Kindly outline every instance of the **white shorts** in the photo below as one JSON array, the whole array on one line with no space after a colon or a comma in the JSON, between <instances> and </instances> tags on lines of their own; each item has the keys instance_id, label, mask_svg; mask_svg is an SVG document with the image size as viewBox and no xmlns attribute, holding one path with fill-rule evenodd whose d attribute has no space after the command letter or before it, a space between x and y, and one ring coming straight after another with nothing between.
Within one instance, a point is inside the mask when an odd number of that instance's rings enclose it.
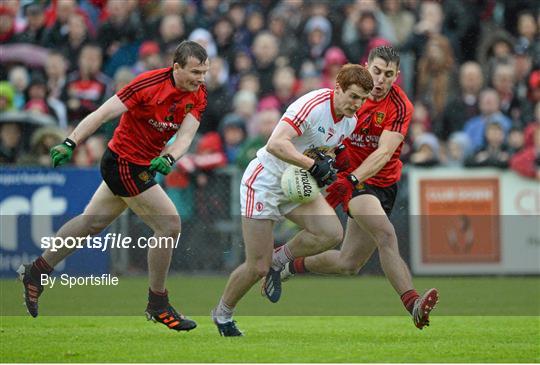
<instances>
[{"instance_id":1,"label":"white shorts","mask_svg":"<svg viewBox=\"0 0 540 365\"><path fill-rule=\"evenodd\" d=\"M277 221L281 220L283 216L289 213L300 205L300 203L295 203L286 198L281 188L281 177L273 174L264 169L264 168L257 158L250 162L243 175L240 189L241 211L242 216L255 219L269 219Z\"/></svg>"}]
</instances>

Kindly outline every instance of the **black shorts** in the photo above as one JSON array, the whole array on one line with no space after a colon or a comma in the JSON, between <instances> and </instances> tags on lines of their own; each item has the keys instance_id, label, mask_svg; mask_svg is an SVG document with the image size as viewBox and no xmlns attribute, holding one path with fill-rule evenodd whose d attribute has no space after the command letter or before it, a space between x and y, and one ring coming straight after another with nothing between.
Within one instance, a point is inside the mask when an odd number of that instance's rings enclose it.
<instances>
[{"instance_id":1,"label":"black shorts","mask_svg":"<svg viewBox=\"0 0 540 365\"><path fill-rule=\"evenodd\" d=\"M371 185L364 183L363 188L353 190L352 198L360 195L364 195L368 194L377 197L381 204L387 216L390 216L392 210L394 205L397 193L398 188L397 183L384 188Z\"/></svg>"},{"instance_id":2,"label":"black shorts","mask_svg":"<svg viewBox=\"0 0 540 365\"><path fill-rule=\"evenodd\" d=\"M136 196L156 184L155 178L155 173L149 171L149 167L132 163L127 161L111 150L107 148L102 158L100 167L102 178L114 194L119 196L126 197Z\"/></svg>"}]
</instances>

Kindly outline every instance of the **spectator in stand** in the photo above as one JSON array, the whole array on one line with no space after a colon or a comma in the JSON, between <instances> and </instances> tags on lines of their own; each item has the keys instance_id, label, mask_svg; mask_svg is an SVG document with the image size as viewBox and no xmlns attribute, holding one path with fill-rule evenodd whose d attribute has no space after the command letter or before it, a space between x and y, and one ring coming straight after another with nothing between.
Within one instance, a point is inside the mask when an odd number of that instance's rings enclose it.
<instances>
[{"instance_id":1,"label":"spectator in stand","mask_svg":"<svg viewBox=\"0 0 540 365\"><path fill-rule=\"evenodd\" d=\"M253 134L245 140L245 142L239 152L236 162L239 168L243 171L248 165L251 160L256 157L257 151L265 145L273 130L280 118L282 113L276 108L272 106L266 107L261 100L260 109L254 117L252 122L253 128Z\"/></svg>"},{"instance_id":2,"label":"spectator in stand","mask_svg":"<svg viewBox=\"0 0 540 365\"><path fill-rule=\"evenodd\" d=\"M106 4L106 11L107 17L105 21L100 27L97 39L104 51L104 59L106 60L115 55L120 48L125 45L129 45L142 39L144 35L143 32L143 27L138 18L132 15L132 11L129 2L124 0L108 0Z\"/></svg>"},{"instance_id":3,"label":"spectator in stand","mask_svg":"<svg viewBox=\"0 0 540 365\"><path fill-rule=\"evenodd\" d=\"M519 174L526 177L533 178L540 181L540 103L537 103L535 109L535 121L530 123L525 133L525 147L513 156L510 162L510 167Z\"/></svg>"},{"instance_id":4,"label":"spectator in stand","mask_svg":"<svg viewBox=\"0 0 540 365\"><path fill-rule=\"evenodd\" d=\"M238 91L239 87L240 80L242 76L254 71L254 65L253 60L248 49L244 49L240 48L235 51L235 57L233 61L230 65L232 69L229 84L229 89L234 92Z\"/></svg>"},{"instance_id":5,"label":"spectator in stand","mask_svg":"<svg viewBox=\"0 0 540 365\"><path fill-rule=\"evenodd\" d=\"M272 81L274 73L276 69L276 64L275 62L278 55L278 41L276 37L269 32L263 31L258 34L253 41L252 52L255 59L255 69L258 75L260 86L260 94L264 96L272 91Z\"/></svg>"},{"instance_id":6,"label":"spectator in stand","mask_svg":"<svg viewBox=\"0 0 540 365\"><path fill-rule=\"evenodd\" d=\"M20 152L22 149L22 129L20 124L16 123L0 123L0 164L12 164L16 162Z\"/></svg>"},{"instance_id":7,"label":"spectator in stand","mask_svg":"<svg viewBox=\"0 0 540 365\"><path fill-rule=\"evenodd\" d=\"M449 167L463 167L466 160L471 156L472 152L470 140L468 136L463 132L454 132L449 136L447 144L446 153L443 165Z\"/></svg>"},{"instance_id":8,"label":"spectator in stand","mask_svg":"<svg viewBox=\"0 0 540 365\"><path fill-rule=\"evenodd\" d=\"M82 15L75 13L68 19L68 30L66 43L57 46L68 60L68 71L73 73L77 68L77 61L79 58L80 53L83 47L91 41L86 24L85 19Z\"/></svg>"},{"instance_id":9,"label":"spectator in stand","mask_svg":"<svg viewBox=\"0 0 540 365\"><path fill-rule=\"evenodd\" d=\"M316 90L322 88L322 80L321 75L318 71L316 67L313 63L309 61L305 61L302 65L300 72L300 77L299 79L294 87L295 93L295 98L297 98L308 93L308 92Z\"/></svg>"},{"instance_id":10,"label":"spectator in stand","mask_svg":"<svg viewBox=\"0 0 540 365\"><path fill-rule=\"evenodd\" d=\"M216 57L210 60L210 67L206 77L206 87L208 100L213 100L208 105L202 117L199 129L199 133L203 134L210 131L217 131L220 120L231 110L232 97L229 92L227 87L228 81L228 67L224 59L220 57Z\"/></svg>"},{"instance_id":11,"label":"spectator in stand","mask_svg":"<svg viewBox=\"0 0 540 365\"><path fill-rule=\"evenodd\" d=\"M64 128L67 126L65 117L66 113L65 106L60 102L56 101L51 104L49 101L47 84L45 79L41 74L36 72L33 76L26 91L26 99L27 101L24 107L24 110L39 114L47 115L53 118L57 122L60 127Z\"/></svg>"},{"instance_id":12,"label":"spectator in stand","mask_svg":"<svg viewBox=\"0 0 540 365\"><path fill-rule=\"evenodd\" d=\"M302 46L295 32L292 30L287 17L287 11L285 6L277 6L270 14L268 24L268 30L279 40L279 57L282 57L287 60L290 65L297 71L299 70L301 65L304 60L302 57L298 57L298 51Z\"/></svg>"},{"instance_id":13,"label":"spectator in stand","mask_svg":"<svg viewBox=\"0 0 540 365\"><path fill-rule=\"evenodd\" d=\"M22 110L26 102L25 91L29 84L30 80L30 76L26 68L22 66L16 66L11 68L9 72L8 77L9 82L13 87L15 91L14 99L13 100L15 109Z\"/></svg>"},{"instance_id":14,"label":"spectator in stand","mask_svg":"<svg viewBox=\"0 0 540 365\"><path fill-rule=\"evenodd\" d=\"M159 28L159 37L158 41L162 50L166 50L172 47L176 47L186 35L185 30L185 26L183 18L177 14L166 14L161 18Z\"/></svg>"},{"instance_id":15,"label":"spectator in stand","mask_svg":"<svg viewBox=\"0 0 540 365\"><path fill-rule=\"evenodd\" d=\"M83 16L88 27L91 25L85 12L78 7L76 0L63 0L61 1L52 2L50 7L46 11L46 22L48 30L46 40L46 46L53 49L66 43L68 38L69 26L69 19L77 14Z\"/></svg>"},{"instance_id":16,"label":"spectator in stand","mask_svg":"<svg viewBox=\"0 0 540 365\"><path fill-rule=\"evenodd\" d=\"M68 81L65 92L62 99L66 105L68 112L68 124L75 125L91 112L97 109L102 102L112 95L112 80L100 71L102 63L102 51L98 44L86 44L81 51L78 63L79 69L68 75Z\"/></svg>"},{"instance_id":17,"label":"spectator in stand","mask_svg":"<svg viewBox=\"0 0 540 365\"><path fill-rule=\"evenodd\" d=\"M522 47L526 49L530 49L532 55L540 56L540 41L539 37L540 33L538 28L540 25L536 23L534 16L531 12L527 11L523 11L518 17L517 31L518 33L517 45Z\"/></svg>"},{"instance_id":18,"label":"spectator in stand","mask_svg":"<svg viewBox=\"0 0 540 365\"><path fill-rule=\"evenodd\" d=\"M253 92L246 90L242 90L235 94L233 98L233 113L242 117L249 124L257 109L257 105L258 101L257 96Z\"/></svg>"},{"instance_id":19,"label":"spectator in stand","mask_svg":"<svg viewBox=\"0 0 540 365\"><path fill-rule=\"evenodd\" d=\"M505 143L505 132L501 124L495 121L488 121L486 126L484 135L485 139L484 147L478 151L471 157L465 161L465 166L470 167L486 167L507 168L509 163L510 155L507 147Z\"/></svg>"},{"instance_id":20,"label":"spectator in stand","mask_svg":"<svg viewBox=\"0 0 540 365\"><path fill-rule=\"evenodd\" d=\"M479 95L483 85L483 75L479 64L473 61L469 61L461 65L459 73L459 90L457 95L451 97L446 106L441 119L436 121L433 126L433 130L441 140L446 141L452 133L462 130L465 122L470 119L479 114L480 110L478 105Z\"/></svg>"},{"instance_id":21,"label":"spectator in stand","mask_svg":"<svg viewBox=\"0 0 540 365\"><path fill-rule=\"evenodd\" d=\"M47 32L45 21L44 6L37 2L32 2L23 9L27 19L27 25L23 32L18 33L15 38L17 43L28 43L46 47L47 36Z\"/></svg>"},{"instance_id":22,"label":"spectator in stand","mask_svg":"<svg viewBox=\"0 0 540 365\"><path fill-rule=\"evenodd\" d=\"M296 85L296 80L295 73L292 67L281 67L276 70L273 77L273 92L262 99L272 98L279 106L279 109L283 114L287 108L295 98L295 92L294 88Z\"/></svg>"},{"instance_id":23,"label":"spectator in stand","mask_svg":"<svg viewBox=\"0 0 540 365\"><path fill-rule=\"evenodd\" d=\"M484 77L489 80L493 74L495 65L500 64L507 64L511 63L513 57L512 52L514 48L515 41L511 34L502 29L495 29L486 35L480 45L479 45L476 59L480 64L484 73Z\"/></svg>"},{"instance_id":24,"label":"spectator in stand","mask_svg":"<svg viewBox=\"0 0 540 365\"><path fill-rule=\"evenodd\" d=\"M14 43L18 42L15 32L15 14L10 8L0 5L0 44Z\"/></svg>"},{"instance_id":25,"label":"spectator in stand","mask_svg":"<svg viewBox=\"0 0 540 365\"><path fill-rule=\"evenodd\" d=\"M28 165L50 167L50 157L49 152L52 147L59 144L64 140L65 132L63 129L56 127L42 127L33 132L30 142L30 150L28 153L24 154L18 159L17 163L23 165Z\"/></svg>"},{"instance_id":26,"label":"spectator in stand","mask_svg":"<svg viewBox=\"0 0 540 365\"><path fill-rule=\"evenodd\" d=\"M515 94L515 74L513 64L496 64L493 69L492 82L493 87L497 92L501 101L500 106L500 110L517 125L521 125L525 123L521 121L521 114L520 116L523 101L520 101Z\"/></svg>"},{"instance_id":27,"label":"spectator in stand","mask_svg":"<svg viewBox=\"0 0 540 365\"><path fill-rule=\"evenodd\" d=\"M223 149L226 155L228 164L232 165L236 163L240 151L246 138L246 121L241 116L234 114L228 114L221 121L219 128L223 143Z\"/></svg>"},{"instance_id":28,"label":"spectator in stand","mask_svg":"<svg viewBox=\"0 0 540 365\"><path fill-rule=\"evenodd\" d=\"M525 140L524 131L520 128L516 127L512 127L508 135L507 140L508 152L509 150L510 155L512 155L520 151L524 146Z\"/></svg>"},{"instance_id":29,"label":"spectator in stand","mask_svg":"<svg viewBox=\"0 0 540 365\"><path fill-rule=\"evenodd\" d=\"M15 91L12 85L8 82L4 81L0 81L0 113L11 111L15 109L14 104Z\"/></svg>"},{"instance_id":30,"label":"spectator in stand","mask_svg":"<svg viewBox=\"0 0 540 365\"><path fill-rule=\"evenodd\" d=\"M228 65L232 65L234 61L235 55L234 32L234 24L228 17L224 16L217 21L213 27L213 31L212 33L216 43L217 48L217 52L221 58L222 58L226 61Z\"/></svg>"},{"instance_id":31,"label":"spectator in stand","mask_svg":"<svg viewBox=\"0 0 540 365\"><path fill-rule=\"evenodd\" d=\"M485 127L488 122L496 122L500 124L504 133L504 138L510 129L512 124L511 120L500 111L500 101L498 93L493 89L485 89L480 94L479 103L480 115L473 117L466 122L464 128L464 132L467 133L471 141L473 149L480 150L484 148L485 144Z\"/></svg>"},{"instance_id":32,"label":"spectator in stand","mask_svg":"<svg viewBox=\"0 0 540 365\"><path fill-rule=\"evenodd\" d=\"M322 69L322 63L321 61L325 52L329 46L332 38L332 26L329 20L322 16L314 16L309 18L304 28L304 37L305 41L300 56L303 61L306 58L317 64L319 70Z\"/></svg>"},{"instance_id":33,"label":"spectator in stand","mask_svg":"<svg viewBox=\"0 0 540 365\"><path fill-rule=\"evenodd\" d=\"M413 30L415 22L415 18L413 13L403 7L402 1L390 0L383 0L383 6L382 4L383 11L395 31L396 41L395 46L399 46L405 42L409 37Z\"/></svg>"},{"instance_id":34,"label":"spectator in stand","mask_svg":"<svg viewBox=\"0 0 540 365\"><path fill-rule=\"evenodd\" d=\"M322 83L321 87L333 89L335 86L335 82L337 74L342 66L347 63L347 58L345 54L341 48L337 47L331 47L325 52L322 73Z\"/></svg>"},{"instance_id":35,"label":"spectator in stand","mask_svg":"<svg viewBox=\"0 0 540 365\"><path fill-rule=\"evenodd\" d=\"M202 28L198 28L191 32L188 38L190 41L194 41L202 45L206 50L208 54L209 59L214 59L217 55L217 47L213 35L207 30Z\"/></svg>"},{"instance_id":36,"label":"spectator in stand","mask_svg":"<svg viewBox=\"0 0 540 365\"><path fill-rule=\"evenodd\" d=\"M440 145L435 135L431 133L424 133L415 138L413 145L413 152L410 157L409 162L415 166L428 167L434 166L439 164L440 160Z\"/></svg>"},{"instance_id":37,"label":"spectator in stand","mask_svg":"<svg viewBox=\"0 0 540 365\"><path fill-rule=\"evenodd\" d=\"M52 51L48 54L45 66L45 70L47 78L47 85L49 92L49 97L56 99L60 99L63 93L67 83L67 62L65 58L62 53L56 51Z\"/></svg>"},{"instance_id":38,"label":"spectator in stand","mask_svg":"<svg viewBox=\"0 0 540 365\"><path fill-rule=\"evenodd\" d=\"M357 27L356 31L357 35L351 42L344 43L344 49L350 62L356 63L360 63L360 61L367 52L370 41L378 36L377 20L374 13L370 11L365 11L358 14Z\"/></svg>"},{"instance_id":39,"label":"spectator in stand","mask_svg":"<svg viewBox=\"0 0 540 365\"><path fill-rule=\"evenodd\" d=\"M347 44L353 44L361 37L371 33L375 34L393 44L397 44L396 32L388 18L381 10L376 0L357 0L345 9L347 16L343 24L341 40L347 52ZM364 17L370 18L373 16L375 23L370 22L363 24L360 20ZM349 57L349 61L357 63L357 59ZM361 36L360 32L365 33ZM372 32L376 29L376 33ZM364 53L362 52L360 56Z\"/></svg>"},{"instance_id":40,"label":"spectator in stand","mask_svg":"<svg viewBox=\"0 0 540 365\"><path fill-rule=\"evenodd\" d=\"M138 75L144 72L157 69L165 67L164 65L160 50L159 44L154 41L144 41L139 48L138 59L137 63L133 66L132 70L135 75Z\"/></svg>"},{"instance_id":41,"label":"spectator in stand","mask_svg":"<svg viewBox=\"0 0 540 365\"><path fill-rule=\"evenodd\" d=\"M424 53L418 61L417 69L418 71L417 77L416 100L422 100L429 110L434 123L438 123L442 119L444 108L451 92L451 82L455 77L455 64L454 55L449 40L442 35L433 35L427 42Z\"/></svg>"}]
</instances>

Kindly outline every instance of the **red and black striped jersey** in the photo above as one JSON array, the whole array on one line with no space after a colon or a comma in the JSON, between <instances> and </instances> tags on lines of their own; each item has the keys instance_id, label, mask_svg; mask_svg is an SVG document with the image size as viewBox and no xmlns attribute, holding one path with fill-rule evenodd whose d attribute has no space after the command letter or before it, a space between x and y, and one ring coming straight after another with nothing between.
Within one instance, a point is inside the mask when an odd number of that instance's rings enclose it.
<instances>
[{"instance_id":1,"label":"red and black striped jersey","mask_svg":"<svg viewBox=\"0 0 540 365\"><path fill-rule=\"evenodd\" d=\"M175 86L171 68L164 68L143 73L123 88L116 94L128 110L122 114L119 124L115 131L112 139L109 143L109 148L126 160L139 165L148 165L153 158L159 156L166 144L177 131L188 113L191 113L198 121L207 106L206 89L202 84L196 92L190 92L179 90Z\"/></svg>"},{"instance_id":2,"label":"red and black striped jersey","mask_svg":"<svg viewBox=\"0 0 540 365\"><path fill-rule=\"evenodd\" d=\"M394 131L406 136L413 112L413 106L403 90L398 85L393 85L386 97L379 101L375 101L368 99L364 105L357 111L358 122L354 132L345 142L351 157L351 171L357 168L371 153L377 149L380 136L384 130ZM399 158L403 144L402 142L385 166L374 176L365 181L366 183L381 187L387 187L399 181L401 175L402 163Z\"/></svg>"}]
</instances>

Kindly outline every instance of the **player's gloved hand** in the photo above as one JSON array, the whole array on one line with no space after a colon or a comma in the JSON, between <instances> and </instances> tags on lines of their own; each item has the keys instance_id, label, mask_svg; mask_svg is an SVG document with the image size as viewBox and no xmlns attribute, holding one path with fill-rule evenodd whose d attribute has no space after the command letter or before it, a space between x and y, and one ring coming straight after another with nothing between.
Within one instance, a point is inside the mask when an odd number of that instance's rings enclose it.
<instances>
[{"instance_id":1,"label":"player's gloved hand","mask_svg":"<svg viewBox=\"0 0 540 365\"><path fill-rule=\"evenodd\" d=\"M350 166L350 155L349 151L344 144L340 144L334 151L335 155L335 161L333 165L334 168L339 172L346 171Z\"/></svg>"},{"instance_id":2,"label":"player's gloved hand","mask_svg":"<svg viewBox=\"0 0 540 365\"><path fill-rule=\"evenodd\" d=\"M331 157L319 152L316 157L314 164L307 171L314 177L317 182L317 185L321 188L332 183L336 179L336 175L332 167L334 161Z\"/></svg>"},{"instance_id":3,"label":"player's gloved hand","mask_svg":"<svg viewBox=\"0 0 540 365\"><path fill-rule=\"evenodd\" d=\"M352 198L352 194L358 183L358 179L353 175L342 172L343 173L338 173L337 179L327 190L328 194L326 197L327 202L334 208L342 202L342 207L345 212L348 212L348 206L349 202Z\"/></svg>"},{"instance_id":4,"label":"player's gloved hand","mask_svg":"<svg viewBox=\"0 0 540 365\"><path fill-rule=\"evenodd\" d=\"M62 143L51 148L49 153L51 158L53 168L54 167L60 166L66 163L72 158L73 152L77 144L72 140L67 137Z\"/></svg>"},{"instance_id":5,"label":"player's gloved hand","mask_svg":"<svg viewBox=\"0 0 540 365\"><path fill-rule=\"evenodd\" d=\"M172 167L175 163L175 159L169 154L165 154L167 155L157 157L151 160L149 170L151 171L155 171L159 172L164 175L166 175L170 173L172 169Z\"/></svg>"}]
</instances>

